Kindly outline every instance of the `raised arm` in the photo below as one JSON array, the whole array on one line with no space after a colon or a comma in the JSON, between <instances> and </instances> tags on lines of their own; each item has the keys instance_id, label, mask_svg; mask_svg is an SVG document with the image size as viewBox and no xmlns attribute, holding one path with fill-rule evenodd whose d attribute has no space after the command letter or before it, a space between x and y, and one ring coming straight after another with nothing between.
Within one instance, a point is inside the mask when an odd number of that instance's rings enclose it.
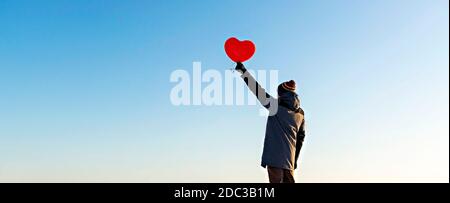
<instances>
[{"instance_id":1,"label":"raised arm","mask_svg":"<svg viewBox=\"0 0 450 203\"><path fill-rule=\"evenodd\" d=\"M258 99L261 104L266 108L269 108L271 103L274 104L273 102L277 101L276 100L276 99L266 92L265 89L260 86L260 85L250 73L249 73L241 62L237 62L236 68L235 69L240 72L242 73L241 77L249 88Z\"/></svg>"}]
</instances>

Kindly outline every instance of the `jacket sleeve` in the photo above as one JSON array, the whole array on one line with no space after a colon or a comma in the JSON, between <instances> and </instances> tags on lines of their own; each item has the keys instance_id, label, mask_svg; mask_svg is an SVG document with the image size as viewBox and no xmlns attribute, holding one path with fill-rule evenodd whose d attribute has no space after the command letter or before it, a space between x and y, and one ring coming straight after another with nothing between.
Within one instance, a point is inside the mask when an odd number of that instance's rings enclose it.
<instances>
[{"instance_id":1,"label":"jacket sleeve","mask_svg":"<svg viewBox=\"0 0 450 203\"><path fill-rule=\"evenodd\" d=\"M301 148L302 148L303 143L305 136L305 121L304 118L298 132L297 133L296 147L295 154L295 160L294 169L298 168L297 167L297 163Z\"/></svg>"},{"instance_id":2,"label":"jacket sleeve","mask_svg":"<svg viewBox=\"0 0 450 203\"><path fill-rule=\"evenodd\" d=\"M271 103L276 102L276 99L271 96L271 95L267 93L265 89L260 86L260 85L255 79L248 71L244 69L244 71L241 76L241 77L244 81L251 91L256 96L258 100L265 108L269 108Z\"/></svg>"}]
</instances>

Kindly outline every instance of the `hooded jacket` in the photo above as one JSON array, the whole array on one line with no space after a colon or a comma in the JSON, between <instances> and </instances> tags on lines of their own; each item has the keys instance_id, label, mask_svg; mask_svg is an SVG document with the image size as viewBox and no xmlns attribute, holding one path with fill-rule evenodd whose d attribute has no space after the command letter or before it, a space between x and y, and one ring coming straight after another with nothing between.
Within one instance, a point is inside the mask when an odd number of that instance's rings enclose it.
<instances>
[{"instance_id":1,"label":"hooded jacket","mask_svg":"<svg viewBox=\"0 0 450 203\"><path fill-rule=\"evenodd\" d=\"M299 155L305 136L305 128L304 113L300 106L300 101L296 93L290 91L282 92L277 99L268 94L259 84L248 71L244 68L241 76L251 91L255 94L262 105L269 110L269 115L267 120L263 151L261 164L262 168L268 166L290 170L293 170L297 168L297 162Z\"/></svg>"}]
</instances>

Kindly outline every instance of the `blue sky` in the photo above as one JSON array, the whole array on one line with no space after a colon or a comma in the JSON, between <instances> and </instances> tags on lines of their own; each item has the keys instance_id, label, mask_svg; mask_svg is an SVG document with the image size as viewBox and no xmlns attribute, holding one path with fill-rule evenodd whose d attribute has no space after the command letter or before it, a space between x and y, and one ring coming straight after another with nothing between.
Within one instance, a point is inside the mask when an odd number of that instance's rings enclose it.
<instances>
[{"instance_id":1,"label":"blue sky","mask_svg":"<svg viewBox=\"0 0 450 203\"><path fill-rule=\"evenodd\" d=\"M301 168L296 173L299 182L449 182L449 2L445 0L409 0L235 1L113 1L69 0L19 1L2 0L0 6L0 182L46 181L56 182L266 182L266 172L259 166L266 118L258 116L259 106L173 106L168 98L173 84L169 79L171 72L177 69L192 70L192 62L201 60L203 69L228 69L234 67L223 51L223 42L230 36L252 40L258 49L246 66L253 69L279 69L280 81L296 79L308 123L307 139L301 156Z\"/></svg>"}]
</instances>

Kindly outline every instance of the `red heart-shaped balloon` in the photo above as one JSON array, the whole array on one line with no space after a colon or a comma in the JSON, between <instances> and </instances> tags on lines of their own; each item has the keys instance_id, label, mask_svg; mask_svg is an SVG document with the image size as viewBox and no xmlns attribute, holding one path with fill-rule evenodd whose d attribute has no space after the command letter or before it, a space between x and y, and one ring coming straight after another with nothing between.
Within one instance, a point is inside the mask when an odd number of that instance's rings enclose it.
<instances>
[{"instance_id":1,"label":"red heart-shaped balloon","mask_svg":"<svg viewBox=\"0 0 450 203\"><path fill-rule=\"evenodd\" d=\"M252 41L247 40L241 41L236 38L233 37L226 40L224 47L225 47L225 51L229 58L232 60L236 62L243 62L251 58L253 55L255 51L255 46Z\"/></svg>"}]
</instances>

